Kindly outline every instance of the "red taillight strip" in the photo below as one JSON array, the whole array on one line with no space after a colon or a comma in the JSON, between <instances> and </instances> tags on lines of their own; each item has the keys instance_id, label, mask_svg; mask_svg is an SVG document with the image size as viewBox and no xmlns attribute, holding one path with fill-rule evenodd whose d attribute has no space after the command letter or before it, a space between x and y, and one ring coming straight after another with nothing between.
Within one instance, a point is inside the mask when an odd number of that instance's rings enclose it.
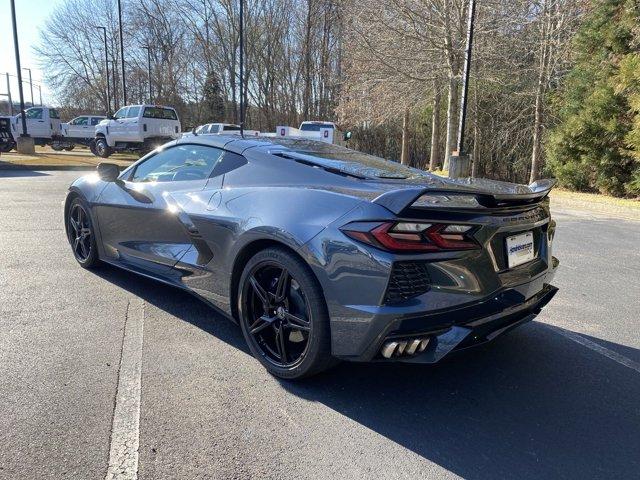
<instances>
[{"instance_id":1,"label":"red taillight strip","mask_svg":"<svg viewBox=\"0 0 640 480\"><path fill-rule=\"evenodd\" d=\"M449 224L434 224L423 232L409 233L391 231L397 222L384 222L369 231L353 230L346 228L342 232L354 239L370 245L392 251L407 252L431 252L447 250L466 250L480 248L477 242L464 233L441 233Z\"/></svg>"},{"instance_id":2,"label":"red taillight strip","mask_svg":"<svg viewBox=\"0 0 640 480\"><path fill-rule=\"evenodd\" d=\"M425 234L429 240L436 244L440 248L448 250L462 250L479 248L479 245L474 241L470 239L464 234L455 234L439 233L449 225L445 224L437 224L427 230Z\"/></svg>"},{"instance_id":3,"label":"red taillight strip","mask_svg":"<svg viewBox=\"0 0 640 480\"><path fill-rule=\"evenodd\" d=\"M422 236L415 234L401 234L404 238L398 238L399 234L394 234L396 236L392 236L387 232L396 224L395 223L385 223L373 229L371 233L376 240L382 245L390 250L411 251L434 251L439 250L437 246L431 243L420 242ZM417 240L411 241L406 238L408 236L417 237Z\"/></svg>"}]
</instances>

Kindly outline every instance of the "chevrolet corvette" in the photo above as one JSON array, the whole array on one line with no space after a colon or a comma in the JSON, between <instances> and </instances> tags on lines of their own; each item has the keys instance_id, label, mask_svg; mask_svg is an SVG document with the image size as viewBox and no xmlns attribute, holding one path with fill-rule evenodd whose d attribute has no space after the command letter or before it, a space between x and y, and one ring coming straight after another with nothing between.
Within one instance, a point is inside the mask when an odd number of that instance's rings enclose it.
<instances>
[{"instance_id":1,"label":"chevrolet corvette","mask_svg":"<svg viewBox=\"0 0 640 480\"><path fill-rule=\"evenodd\" d=\"M548 195L555 181L543 179L528 186L482 179L450 179L335 145L301 139L196 134L168 143L122 171L115 164L101 163L95 173L77 179L69 188L64 207L65 230L75 259L84 269L105 263L187 290L238 323L253 355L276 377L295 380L321 372L337 361L434 363L455 352L484 343L534 318L558 291L551 283L559 261L551 255L556 222L551 219Z\"/></svg>"}]
</instances>

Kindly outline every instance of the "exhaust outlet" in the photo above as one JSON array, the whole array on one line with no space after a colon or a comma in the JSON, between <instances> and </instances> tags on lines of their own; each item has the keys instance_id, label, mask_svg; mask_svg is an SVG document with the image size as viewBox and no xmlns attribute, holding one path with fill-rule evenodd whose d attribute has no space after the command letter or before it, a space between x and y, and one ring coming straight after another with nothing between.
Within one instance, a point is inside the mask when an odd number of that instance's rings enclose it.
<instances>
[{"instance_id":1,"label":"exhaust outlet","mask_svg":"<svg viewBox=\"0 0 640 480\"><path fill-rule=\"evenodd\" d=\"M398 345L398 342L392 341L384 344L382 349L381 352L382 356L387 359L392 357Z\"/></svg>"},{"instance_id":2,"label":"exhaust outlet","mask_svg":"<svg viewBox=\"0 0 640 480\"><path fill-rule=\"evenodd\" d=\"M410 356L424 352L430 343L430 337L423 337L421 338L417 338L400 341L389 341L383 344L380 352L383 357L388 359L393 357Z\"/></svg>"}]
</instances>

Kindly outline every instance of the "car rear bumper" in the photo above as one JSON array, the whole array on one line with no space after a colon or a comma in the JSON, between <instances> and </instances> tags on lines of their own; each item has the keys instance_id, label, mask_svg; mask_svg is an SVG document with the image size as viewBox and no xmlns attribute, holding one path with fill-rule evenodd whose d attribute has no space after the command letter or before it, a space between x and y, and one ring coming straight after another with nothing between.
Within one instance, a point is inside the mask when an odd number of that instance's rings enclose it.
<instances>
[{"instance_id":1,"label":"car rear bumper","mask_svg":"<svg viewBox=\"0 0 640 480\"><path fill-rule=\"evenodd\" d=\"M451 352L475 346L492 340L514 328L533 319L554 296L558 289L550 284L559 262L554 257L552 264L547 271L528 282L496 291L491 295L455 308L431 310L416 302L416 311L409 311L405 308L394 312L392 307L381 307L367 319L362 310L353 316L359 320L355 322L332 322L333 354L342 359L352 361L397 361L415 363L435 363ZM411 355L395 355L386 359L381 353L383 346L389 342L411 341L416 339L429 339L428 347L422 352Z\"/></svg>"}]
</instances>

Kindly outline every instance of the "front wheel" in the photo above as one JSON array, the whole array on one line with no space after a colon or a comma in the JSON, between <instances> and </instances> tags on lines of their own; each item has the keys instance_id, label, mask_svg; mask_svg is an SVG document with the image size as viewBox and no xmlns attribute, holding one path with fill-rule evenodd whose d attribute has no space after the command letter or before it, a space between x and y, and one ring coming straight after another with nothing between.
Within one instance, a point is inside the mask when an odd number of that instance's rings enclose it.
<instances>
[{"instance_id":1,"label":"front wheel","mask_svg":"<svg viewBox=\"0 0 640 480\"><path fill-rule=\"evenodd\" d=\"M98 138L95 142L95 147L94 147L96 155L102 158L107 158L112 154L112 149L108 145L105 138Z\"/></svg>"},{"instance_id":2,"label":"front wheel","mask_svg":"<svg viewBox=\"0 0 640 480\"><path fill-rule=\"evenodd\" d=\"M76 197L72 202L69 208L67 216L67 231L68 239L77 262L84 268L92 268L99 262L94 230L88 207L80 197Z\"/></svg>"},{"instance_id":3,"label":"front wheel","mask_svg":"<svg viewBox=\"0 0 640 480\"><path fill-rule=\"evenodd\" d=\"M330 334L328 313L321 289L308 266L293 254L281 248L269 248L258 253L247 262L240 280L239 305L239 318L243 334L253 354L271 374L284 379L299 379L316 374L330 367L334 361L330 353Z\"/></svg>"}]
</instances>

